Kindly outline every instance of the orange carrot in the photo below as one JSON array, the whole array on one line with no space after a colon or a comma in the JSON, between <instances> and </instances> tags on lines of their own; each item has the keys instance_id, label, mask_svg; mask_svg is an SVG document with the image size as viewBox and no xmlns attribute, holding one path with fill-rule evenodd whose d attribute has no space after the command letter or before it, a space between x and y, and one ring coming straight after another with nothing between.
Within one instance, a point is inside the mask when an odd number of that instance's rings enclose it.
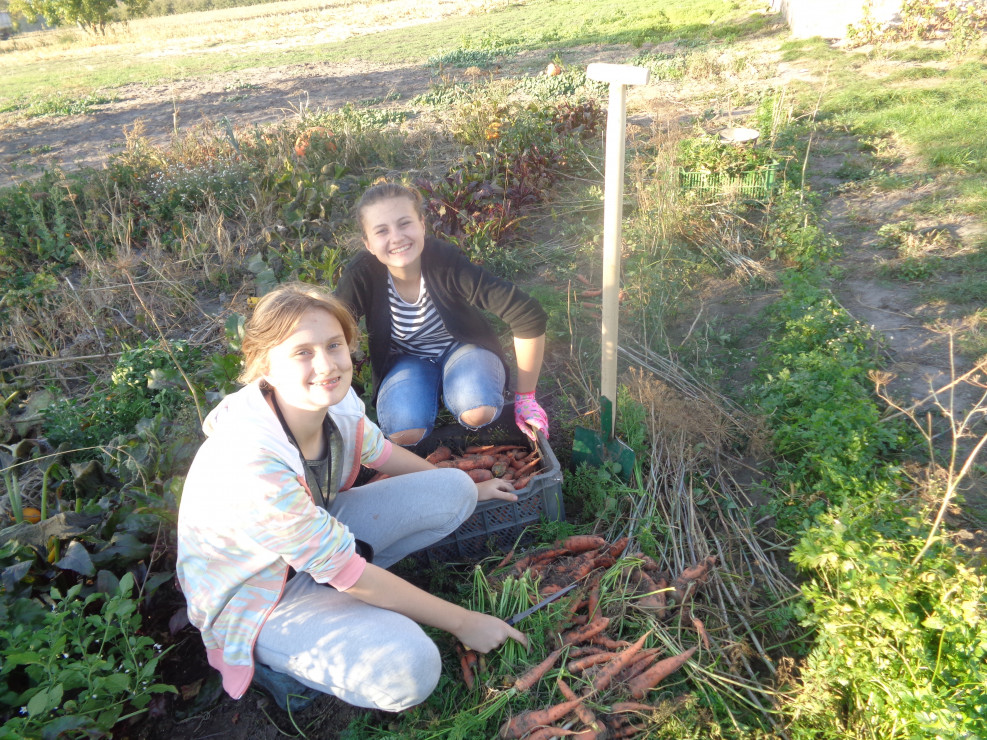
<instances>
[{"instance_id":1,"label":"orange carrot","mask_svg":"<svg viewBox=\"0 0 987 740\"><path fill-rule=\"evenodd\" d=\"M630 646L617 655L611 662L607 663L593 681L593 692L601 692L607 689L615 676L629 664L631 660L643 647L644 643L651 632L650 630L645 633Z\"/></svg>"},{"instance_id":2,"label":"orange carrot","mask_svg":"<svg viewBox=\"0 0 987 740\"><path fill-rule=\"evenodd\" d=\"M654 660L660 652L658 648L650 648L641 651L618 675L615 680L622 682L626 682L635 677L651 666Z\"/></svg>"},{"instance_id":3,"label":"orange carrot","mask_svg":"<svg viewBox=\"0 0 987 740\"><path fill-rule=\"evenodd\" d=\"M586 625L568 632L563 637L563 645L572 645L584 642L600 634L609 625L610 619L606 617L601 616Z\"/></svg>"},{"instance_id":4,"label":"orange carrot","mask_svg":"<svg viewBox=\"0 0 987 740\"><path fill-rule=\"evenodd\" d=\"M672 585L675 591L675 595L677 600L680 604L684 602L689 591L689 587L693 582L701 584L706 580L711 569L716 563L716 556L711 555L706 558L695 566L684 569L679 576L674 579Z\"/></svg>"},{"instance_id":5,"label":"orange carrot","mask_svg":"<svg viewBox=\"0 0 987 740\"><path fill-rule=\"evenodd\" d=\"M633 679L628 684L631 695L637 699L641 699L664 679L682 667L695 653L697 645L678 655L669 657L659 661L646 671Z\"/></svg>"},{"instance_id":6,"label":"orange carrot","mask_svg":"<svg viewBox=\"0 0 987 740\"><path fill-rule=\"evenodd\" d=\"M477 483L491 480L495 477L489 469L481 468L478 468L467 471L467 473L472 480Z\"/></svg>"},{"instance_id":7,"label":"orange carrot","mask_svg":"<svg viewBox=\"0 0 987 740\"><path fill-rule=\"evenodd\" d=\"M503 460L498 460L491 466L490 471L494 477L500 478L506 474L509 468L509 463Z\"/></svg>"},{"instance_id":8,"label":"orange carrot","mask_svg":"<svg viewBox=\"0 0 987 740\"><path fill-rule=\"evenodd\" d=\"M620 557L629 542L629 538L625 536L619 539L613 543L608 551L608 554L615 558Z\"/></svg>"},{"instance_id":9,"label":"orange carrot","mask_svg":"<svg viewBox=\"0 0 987 740\"><path fill-rule=\"evenodd\" d=\"M528 690L533 686L553 667L562 651L563 647L554 651L546 658L541 662L531 668L527 671L515 681L514 686L519 692L524 692Z\"/></svg>"},{"instance_id":10,"label":"orange carrot","mask_svg":"<svg viewBox=\"0 0 987 740\"><path fill-rule=\"evenodd\" d=\"M591 637L589 642L609 650L617 650L627 647L631 644L626 641L617 641L600 634Z\"/></svg>"},{"instance_id":11,"label":"orange carrot","mask_svg":"<svg viewBox=\"0 0 987 740\"><path fill-rule=\"evenodd\" d=\"M564 569L564 573L567 578L572 581L576 581L581 579L588 575L596 567L594 565L597 555L594 551L589 551L576 556L570 560L568 564Z\"/></svg>"},{"instance_id":12,"label":"orange carrot","mask_svg":"<svg viewBox=\"0 0 987 740\"><path fill-rule=\"evenodd\" d=\"M452 452L450 448L446 446L439 446L424 459L429 462L434 464L442 461L449 460L452 456Z\"/></svg>"},{"instance_id":13,"label":"orange carrot","mask_svg":"<svg viewBox=\"0 0 987 740\"><path fill-rule=\"evenodd\" d=\"M584 276L578 273L574 275L578 281L588 286L592 286L592 283Z\"/></svg>"},{"instance_id":14,"label":"orange carrot","mask_svg":"<svg viewBox=\"0 0 987 740\"><path fill-rule=\"evenodd\" d=\"M613 660L617 654L609 651L605 651L588 655L572 660L567 663L567 668L570 672L574 673L582 671L589 667Z\"/></svg>"},{"instance_id":15,"label":"orange carrot","mask_svg":"<svg viewBox=\"0 0 987 740\"><path fill-rule=\"evenodd\" d=\"M566 620L569 625L574 626L579 626L587 624L589 620L589 616L584 613L583 615L573 616Z\"/></svg>"},{"instance_id":16,"label":"orange carrot","mask_svg":"<svg viewBox=\"0 0 987 740\"><path fill-rule=\"evenodd\" d=\"M626 724L617 728L615 728L609 736L613 740L621 740L625 738L631 738L647 731L647 727Z\"/></svg>"},{"instance_id":17,"label":"orange carrot","mask_svg":"<svg viewBox=\"0 0 987 740\"><path fill-rule=\"evenodd\" d=\"M598 646L588 645L587 646L577 647L569 651L569 658L577 658L596 653L607 652Z\"/></svg>"},{"instance_id":18,"label":"orange carrot","mask_svg":"<svg viewBox=\"0 0 987 740\"><path fill-rule=\"evenodd\" d=\"M516 477L516 479L512 481L514 484L514 490L518 491L522 490L528 486L531 480L531 476L524 476L522 477ZM517 476L516 472L514 476Z\"/></svg>"},{"instance_id":19,"label":"orange carrot","mask_svg":"<svg viewBox=\"0 0 987 740\"><path fill-rule=\"evenodd\" d=\"M596 730L601 729L592 710L585 706L585 704L578 704L574 711L578 718L588 727ZM571 701L578 697L575 693L560 676L557 680L557 685L564 698Z\"/></svg>"},{"instance_id":20,"label":"orange carrot","mask_svg":"<svg viewBox=\"0 0 987 740\"><path fill-rule=\"evenodd\" d=\"M537 456L524 464L522 467L517 469L516 476L519 477L525 475L529 475L533 473L541 462L540 456Z\"/></svg>"},{"instance_id":21,"label":"orange carrot","mask_svg":"<svg viewBox=\"0 0 987 740\"><path fill-rule=\"evenodd\" d=\"M598 549L607 545L606 541L601 537L594 535L573 535L557 543L557 546L564 548L573 554L577 554L592 550Z\"/></svg>"},{"instance_id":22,"label":"orange carrot","mask_svg":"<svg viewBox=\"0 0 987 740\"><path fill-rule=\"evenodd\" d=\"M514 549L511 549L497 565L492 569L495 571L500 569L504 567L509 564L515 553Z\"/></svg>"},{"instance_id":23,"label":"orange carrot","mask_svg":"<svg viewBox=\"0 0 987 740\"><path fill-rule=\"evenodd\" d=\"M709 638L703 623L697 618L693 618L692 623L700 637L705 648L705 649L710 650L711 646Z\"/></svg>"},{"instance_id":24,"label":"orange carrot","mask_svg":"<svg viewBox=\"0 0 987 740\"><path fill-rule=\"evenodd\" d=\"M503 724L500 729L499 736L504 740L520 738L537 728L549 725L561 719L574 710L576 706L582 703L582 697L568 701L542 709L523 712Z\"/></svg>"},{"instance_id":25,"label":"orange carrot","mask_svg":"<svg viewBox=\"0 0 987 740\"><path fill-rule=\"evenodd\" d=\"M471 650L465 650L457 645L457 650L460 654L460 664L464 681L468 690L472 690L474 686L477 669L477 654Z\"/></svg>"},{"instance_id":26,"label":"orange carrot","mask_svg":"<svg viewBox=\"0 0 987 740\"><path fill-rule=\"evenodd\" d=\"M436 468L452 468L456 467L454 462L451 460L443 460L432 464L434 464Z\"/></svg>"},{"instance_id":27,"label":"orange carrot","mask_svg":"<svg viewBox=\"0 0 987 740\"><path fill-rule=\"evenodd\" d=\"M582 298L598 297L602 295L602 289L587 289L580 292L579 296Z\"/></svg>"},{"instance_id":28,"label":"orange carrot","mask_svg":"<svg viewBox=\"0 0 987 740\"><path fill-rule=\"evenodd\" d=\"M599 580L597 578L591 589L588 600L587 608L588 614L591 619L595 616L598 607L601 594L601 588Z\"/></svg>"}]
</instances>

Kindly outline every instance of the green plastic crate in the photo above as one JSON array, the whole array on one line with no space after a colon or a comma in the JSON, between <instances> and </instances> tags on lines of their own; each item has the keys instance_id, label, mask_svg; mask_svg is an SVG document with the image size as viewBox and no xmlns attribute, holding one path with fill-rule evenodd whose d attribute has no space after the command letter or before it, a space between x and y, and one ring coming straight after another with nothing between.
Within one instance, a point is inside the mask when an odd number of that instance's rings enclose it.
<instances>
[{"instance_id":1,"label":"green plastic crate","mask_svg":"<svg viewBox=\"0 0 987 740\"><path fill-rule=\"evenodd\" d=\"M679 170L679 183L681 188L688 192L695 193L702 199L713 199L726 195L733 195L746 199L763 200L769 197L775 186L779 162L775 162L739 175L697 171Z\"/></svg>"}]
</instances>

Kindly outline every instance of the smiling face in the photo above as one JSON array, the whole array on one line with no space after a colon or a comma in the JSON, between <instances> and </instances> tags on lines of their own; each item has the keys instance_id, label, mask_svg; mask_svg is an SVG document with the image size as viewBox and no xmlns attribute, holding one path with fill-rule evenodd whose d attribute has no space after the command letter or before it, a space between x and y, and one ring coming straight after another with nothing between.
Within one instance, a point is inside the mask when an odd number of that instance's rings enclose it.
<instances>
[{"instance_id":1,"label":"smiling face","mask_svg":"<svg viewBox=\"0 0 987 740\"><path fill-rule=\"evenodd\" d=\"M280 343L271 347L267 356L267 372L262 377L274 388L279 404L298 410L323 412L330 406L342 401L350 388L352 377L352 362L344 331L338 319L328 311L320 308L310 308L302 314L294 330Z\"/></svg>"},{"instance_id":2,"label":"smiling face","mask_svg":"<svg viewBox=\"0 0 987 740\"><path fill-rule=\"evenodd\" d=\"M360 215L365 247L394 274L402 277L420 271L420 262L425 240L425 226L423 218L410 198L398 196L382 200L363 207Z\"/></svg>"}]
</instances>

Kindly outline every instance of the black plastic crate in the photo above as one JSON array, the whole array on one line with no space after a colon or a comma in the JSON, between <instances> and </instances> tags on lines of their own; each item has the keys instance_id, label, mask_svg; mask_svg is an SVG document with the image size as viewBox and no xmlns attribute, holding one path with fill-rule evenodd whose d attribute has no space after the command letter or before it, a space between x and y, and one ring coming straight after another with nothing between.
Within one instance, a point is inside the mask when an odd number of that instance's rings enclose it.
<instances>
[{"instance_id":1,"label":"black plastic crate","mask_svg":"<svg viewBox=\"0 0 987 740\"><path fill-rule=\"evenodd\" d=\"M414 555L420 562L473 562L494 554L506 552L517 543L528 544L532 536L525 529L543 519L559 522L565 518L562 490L562 475L559 463L547 440L539 434L538 443L544 470L531 478L527 486L515 492L518 496L518 502L493 500L480 502L471 516L454 532L442 540ZM496 444L521 444L533 449L534 444L514 426L512 406L507 405L498 421L474 433L456 424L437 429L413 449L418 455L425 456L441 445L449 446L456 454L471 445Z\"/></svg>"}]
</instances>

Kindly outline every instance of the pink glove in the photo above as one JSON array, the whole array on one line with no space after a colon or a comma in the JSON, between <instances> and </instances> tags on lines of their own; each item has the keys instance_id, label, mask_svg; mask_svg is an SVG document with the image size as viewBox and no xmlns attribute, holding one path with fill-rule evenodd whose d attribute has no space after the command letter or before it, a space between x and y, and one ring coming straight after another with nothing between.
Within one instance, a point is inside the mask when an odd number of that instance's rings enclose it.
<instances>
[{"instance_id":1,"label":"pink glove","mask_svg":"<svg viewBox=\"0 0 987 740\"><path fill-rule=\"evenodd\" d=\"M547 440L549 435L547 414L536 400L534 391L529 393L516 393L514 409L515 413L515 421L520 430L528 437L534 441L536 433L530 428L533 426L542 431Z\"/></svg>"}]
</instances>

